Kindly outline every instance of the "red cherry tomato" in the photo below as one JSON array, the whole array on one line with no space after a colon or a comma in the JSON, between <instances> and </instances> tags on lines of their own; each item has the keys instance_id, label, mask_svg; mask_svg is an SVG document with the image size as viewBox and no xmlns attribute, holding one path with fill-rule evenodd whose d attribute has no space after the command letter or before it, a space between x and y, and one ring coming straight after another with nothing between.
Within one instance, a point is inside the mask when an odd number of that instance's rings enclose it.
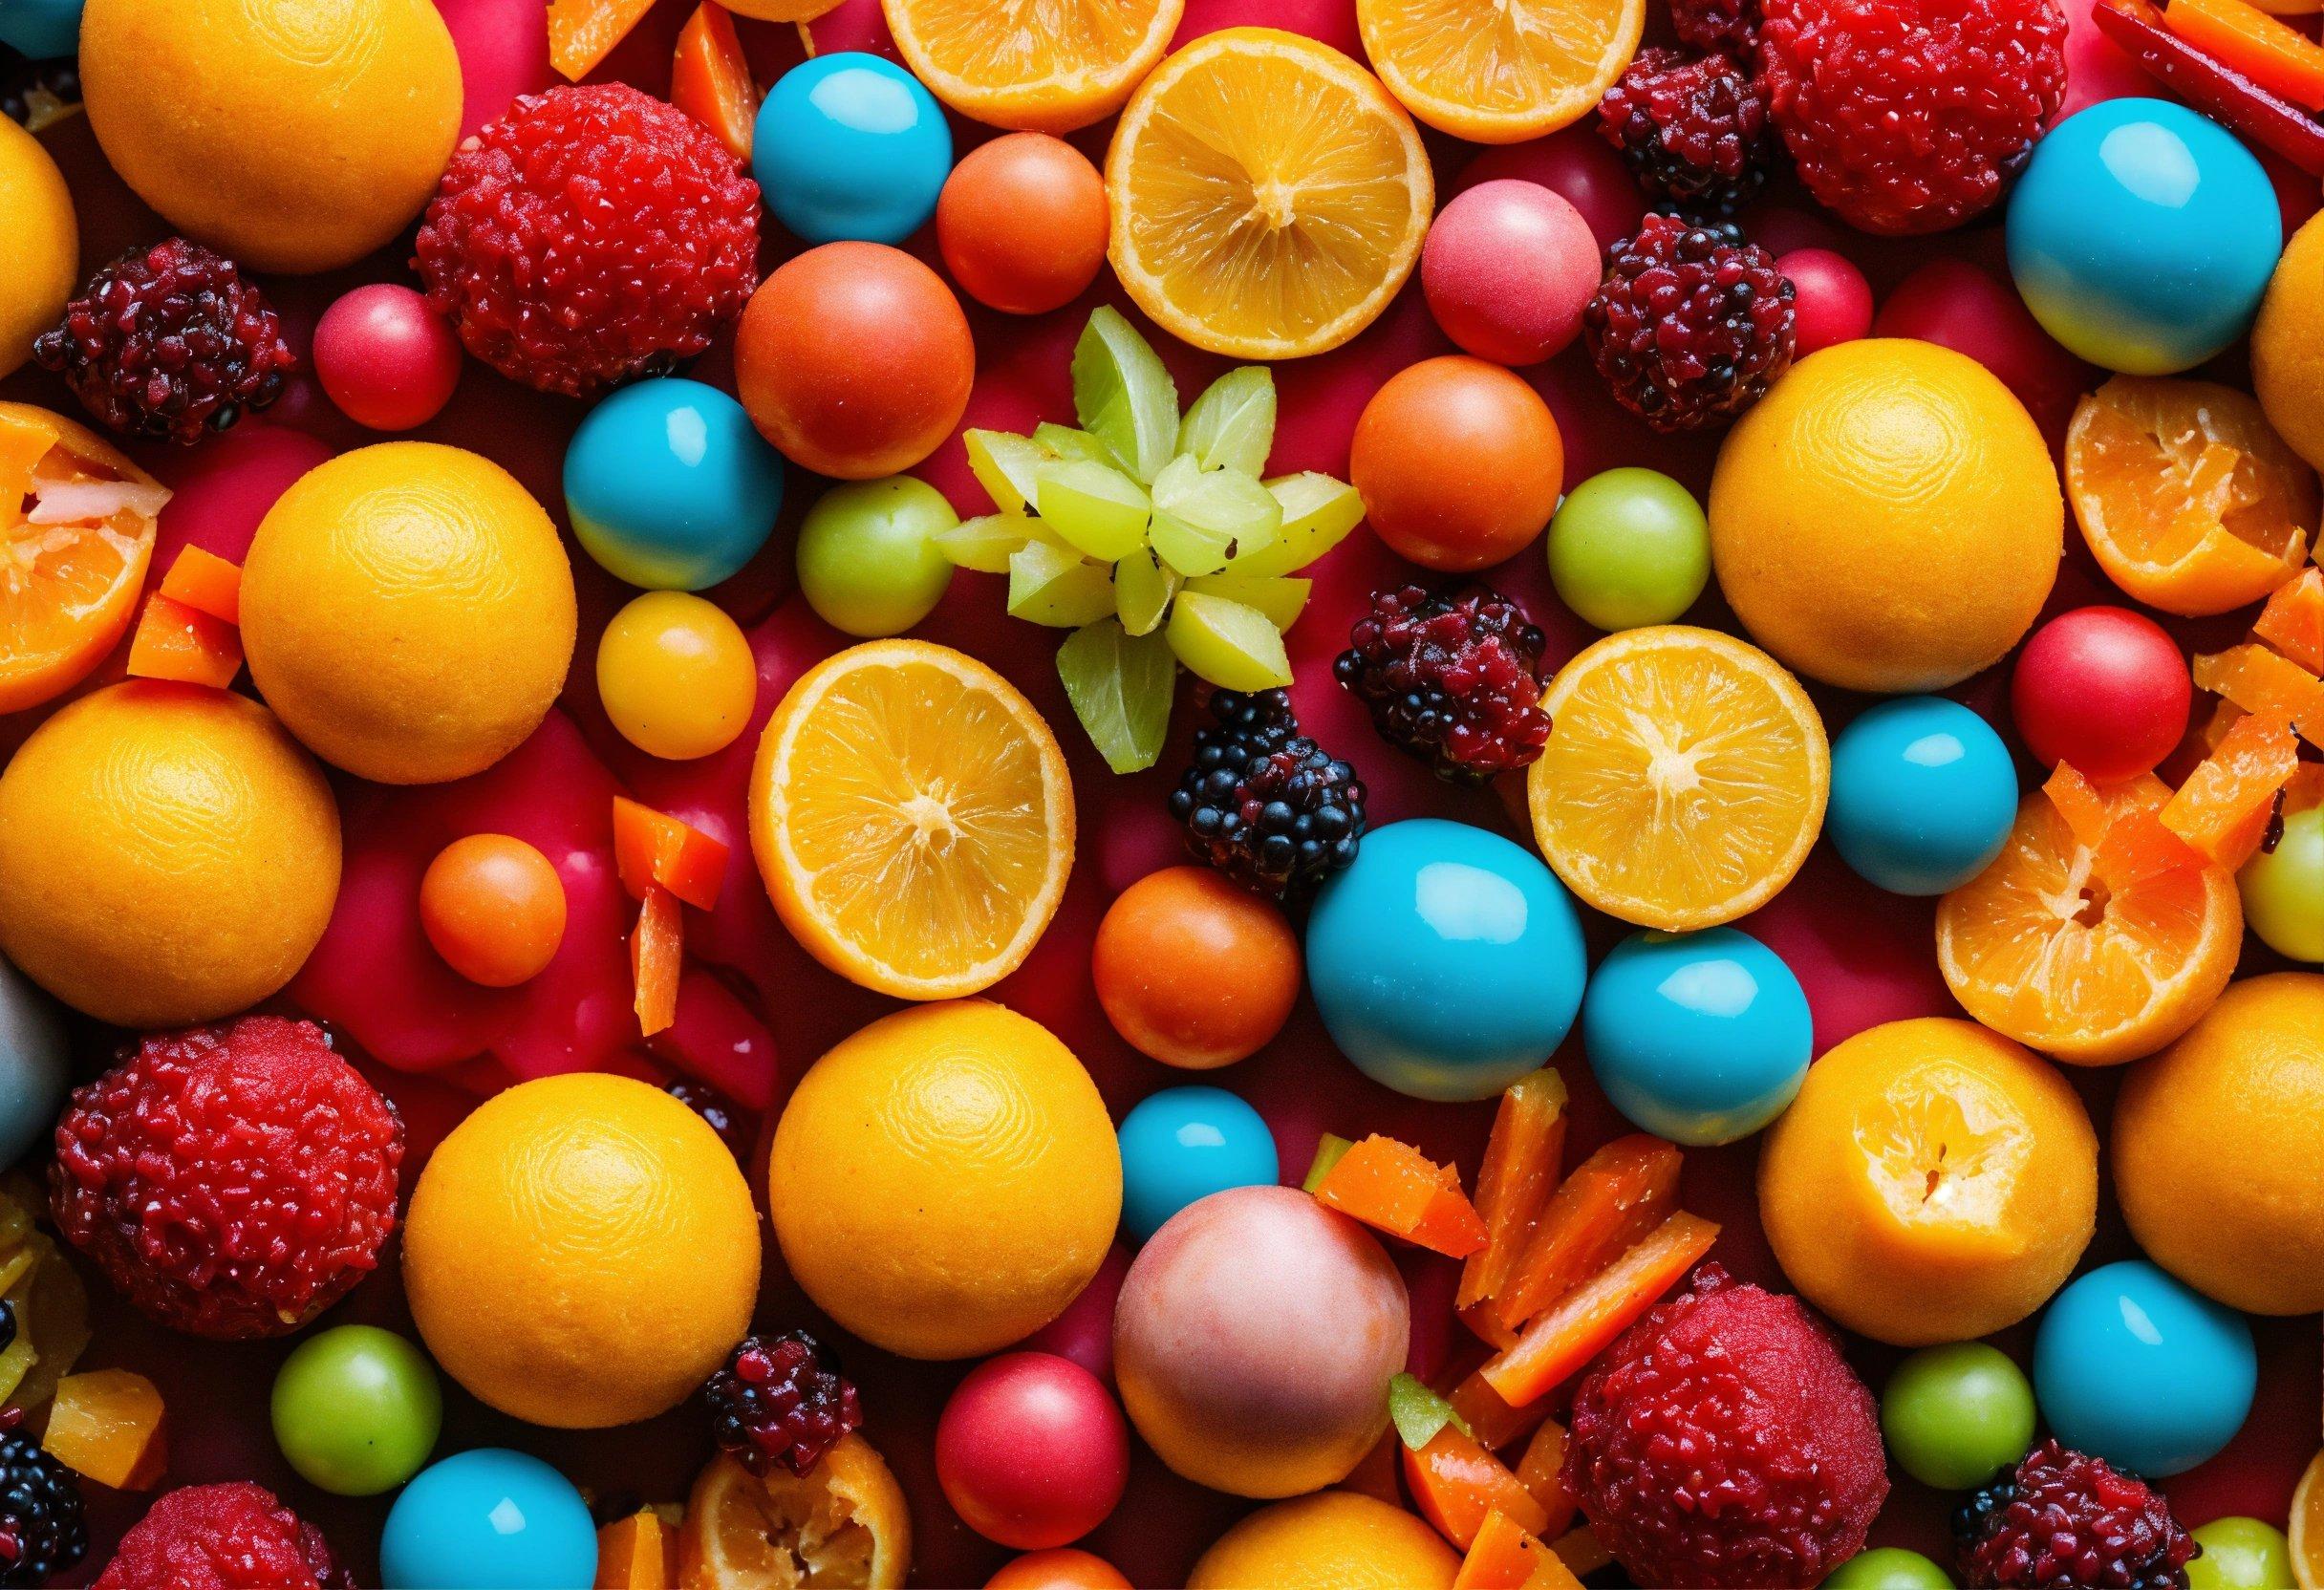
<instances>
[{"instance_id":1,"label":"red cherry tomato","mask_svg":"<svg viewBox=\"0 0 2324 1590\"><path fill-rule=\"evenodd\" d=\"M1115 1567L1090 1553L1069 1547L1033 1553L1012 1559L986 1581L985 1590L1130 1590L1130 1580Z\"/></svg>"},{"instance_id":2,"label":"red cherry tomato","mask_svg":"<svg viewBox=\"0 0 2324 1590\"><path fill-rule=\"evenodd\" d=\"M1086 157L1062 140L1041 133L1020 132L1001 137L975 149L955 166L941 191L935 219L939 248L948 269L967 295L991 308L1015 314L1040 314L1069 303L1090 285L1106 259L1109 213L1103 179Z\"/></svg>"},{"instance_id":3,"label":"red cherry tomato","mask_svg":"<svg viewBox=\"0 0 2324 1590\"><path fill-rule=\"evenodd\" d=\"M420 890L420 914L424 933L440 956L460 975L483 986L500 988L521 984L543 971L558 950L566 925L567 902L561 879L549 860L532 845L506 835L487 833L462 837L441 851L427 869Z\"/></svg>"},{"instance_id":4,"label":"red cherry tomato","mask_svg":"<svg viewBox=\"0 0 2324 1590\"><path fill-rule=\"evenodd\" d=\"M1125 1419L1105 1387L1082 1366L1047 1353L1017 1352L988 1361L960 1382L940 1416L934 1445L938 1483L956 1513L979 1534L1016 1550L1030 1551L1063 1546L1094 1529L1114 1510L1128 1480L1129 1447Z\"/></svg>"},{"instance_id":5,"label":"red cherry tomato","mask_svg":"<svg viewBox=\"0 0 2324 1590\"><path fill-rule=\"evenodd\" d=\"M1115 900L1099 926L1092 950L1092 972L1097 995L1115 1029L1138 1050L1169 1065L1210 1070L1255 1054L1280 1031L1295 1004L1302 977L1298 940L1279 909L1206 868L1181 865L1142 877Z\"/></svg>"},{"instance_id":6,"label":"red cherry tomato","mask_svg":"<svg viewBox=\"0 0 2324 1590\"><path fill-rule=\"evenodd\" d=\"M1827 248L1804 247L1778 256L1776 266L1783 276L1795 283L1796 357L1803 357L1825 347L1864 337L1870 329L1874 312L1873 290L1861 269L1842 255Z\"/></svg>"},{"instance_id":7,"label":"red cherry tomato","mask_svg":"<svg viewBox=\"0 0 2324 1590\"><path fill-rule=\"evenodd\" d=\"M462 371L462 349L454 333L417 291L396 284L376 283L355 289L334 301L316 323L312 357L318 379L335 405L357 424L385 433L409 429L434 419L450 399Z\"/></svg>"},{"instance_id":8,"label":"red cherry tomato","mask_svg":"<svg viewBox=\"0 0 2324 1590\"><path fill-rule=\"evenodd\" d=\"M2188 663L2170 634L2150 619L2122 608L2095 606L2063 613L2035 631L2019 655L2012 686L2012 713L2030 754L2047 766L2065 762L2096 783L2112 783L2150 771L2178 745L2187 727L2192 693Z\"/></svg>"},{"instance_id":9,"label":"red cherry tomato","mask_svg":"<svg viewBox=\"0 0 2324 1590\"><path fill-rule=\"evenodd\" d=\"M1363 499L1370 526L1392 549L1415 564L1441 571L1470 571L1506 561L1542 533L1559 500L1563 471L1562 442L1555 418L1532 387L1506 369L1473 357L1446 355L1399 371L1373 396L1359 419L1351 444L1350 478Z\"/></svg>"}]
</instances>

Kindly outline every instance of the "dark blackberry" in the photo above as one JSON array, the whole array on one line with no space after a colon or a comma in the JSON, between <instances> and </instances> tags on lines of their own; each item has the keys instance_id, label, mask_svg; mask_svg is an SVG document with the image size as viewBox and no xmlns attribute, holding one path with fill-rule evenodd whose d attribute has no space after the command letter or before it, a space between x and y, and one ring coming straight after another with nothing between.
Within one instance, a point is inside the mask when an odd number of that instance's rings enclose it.
<instances>
[{"instance_id":1,"label":"dark blackberry","mask_svg":"<svg viewBox=\"0 0 2324 1590\"><path fill-rule=\"evenodd\" d=\"M9 1346L12 1345L18 1334L18 1321L14 1303L0 1298L0 1352L5 1352Z\"/></svg>"},{"instance_id":2,"label":"dark blackberry","mask_svg":"<svg viewBox=\"0 0 2324 1590\"><path fill-rule=\"evenodd\" d=\"M0 1586L35 1586L78 1562L87 1553L87 1536L79 1490L73 1472L44 1451L29 1434L12 1427L0 1433Z\"/></svg>"},{"instance_id":3,"label":"dark blackberry","mask_svg":"<svg viewBox=\"0 0 2324 1590\"><path fill-rule=\"evenodd\" d=\"M1476 785L1538 760L1550 729L1550 720L1540 711L1539 671L1544 638L1517 603L1487 587L1472 584L1445 593L1415 585L1373 594L1371 609L1353 625L1350 648L1337 657L1333 671L1340 683L1364 701L1379 733L1392 744L1431 763L1439 778Z\"/></svg>"},{"instance_id":4,"label":"dark blackberry","mask_svg":"<svg viewBox=\"0 0 2324 1590\"><path fill-rule=\"evenodd\" d=\"M806 1474L843 1437L862 1425L858 1389L840 1374L836 1361L807 1331L792 1330L771 1337L747 1336L703 1388L712 1414L714 1441L757 1473L765 1474L776 1462L794 1474Z\"/></svg>"},{"instance_id":5,"label":"dark blackberry","mask_svg":"<svg viewBox=\"0 0 2324 1590\"><path fill-rule=\"evenodd\" d=\"M1795 290L1764 248L1743 242L1732 225L1694 225L1673 215L1648 214L1636 235L1614 246L1602 286L1583 310L1582 333L1594 363L1617 400L1659 433L1685 431L1731 419L1757 400L1791 363L1796 341Z\"/></svg>"},{"instance_id":6,"label":"dark blackberry","mask_svg":"<svg viewBox=\"0 0 2324 1590\"><path fill-rule=\"evenodd\" d=\"M1972 1590L2187 1590L2186 1565L2202 1549L2172 1514L2165 1499L2137 1477L2120 1472L2100 1459L2064 1448L2053 1438L2036 1448L2012 1470L2004 1470L1958 1507L1952 1520L1962 1581Z\"/></svg>"},{"instance_id":7,"label":"dark blackberry","mask_svg":"<svg viewBox=\"0 0 2324 1590\"><path fill-rule=\"evenodd\" d=\"M739 1161L747 1162L755 1144L756 1127L752 1117L723 1092L701 1081L681 1077L669 1083L664 1090L698 1114L712 1128Z\"/></svg>"},{"instance_id":8,"label":"dark blackberry","mask_svg":"<svg viewBox=\"0 0 2324 1590\"><path fill-rule=\"evenodd\" d=\"M1725 217L1747 205L1763 189L1774 156L1765 95L1745 70L1722 54L1691 55L1674 49L1643 49L1599 103L1599 131L1623 157L1645 194L1691 216Z\"/></svg>"},{"instance_id":9,"label":"dark blackberry","mask_svg":"<svg viewBox=\"0 0 2324 1590\"><path fill-rule=\"evenodd\" d=\"M1286 692L1278 689L1250 695L1218 689L1209 701L1213 722L1196 729L1193 760L1169 800L1172 815L1185 827L1190 851L1248 889L1280 898L1304 894L1353 861L1366 825L1364 786L1350 764L1332 759L1300 731Z\"/></svg>"},{"instance_id":10,"label":"dark blackberry","mask_svg":"<svg viewBox=\"0 0 2324 1590\"><path fill-rule=\"evenodd\" d=\"M0 45L0 113L36 134L81 110L81 90L75 56L33 60L11 49Z\"/></svg>"}]
</instances>

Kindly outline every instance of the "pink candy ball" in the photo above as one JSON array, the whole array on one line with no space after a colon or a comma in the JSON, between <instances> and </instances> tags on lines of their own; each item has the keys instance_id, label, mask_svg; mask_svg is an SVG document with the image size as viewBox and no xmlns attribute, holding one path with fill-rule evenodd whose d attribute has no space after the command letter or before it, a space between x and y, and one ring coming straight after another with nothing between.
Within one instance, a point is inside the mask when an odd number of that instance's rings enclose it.
<instances>
[{"instance_id":1,"label":"pink candy ball","mask_svg":"<svg viewBox=\"0 0 2324 1590\"><path fill-rule=\"evenodd\" d=\"M1842 255L1824 247L1801 247L1777 257L1777 269L1796 286L1796 356L1801 357L1826 347L1864 337L1873 322L1874 307L1872 289L1861 271Z\"/></svg>"},{"instance_id":2,"label":"pink candy ball","mask_svg":"<svg viewBox=\"0 0 2324 1590\"><path fill-rule=\"evenodd\" d=\"M1016 1352L989 1361L969 1374L956 1389L940 1416L934 1445L938 1482L954 1511L979 1535L1017 1551L1044 1550L1062 1546L1094 1530L1113 1511L1126 1487L1129 1466L1128 1433L1123 1416L1102 1385L1084 1368L1063 1358L1040 1352Z\"/></svg>"},{"instance_id":3,"label":"pink candy ball","mask_svg":"<svg viewBox=\"0 0 2324 1590\"><path fill-rule=\"evenodd\" d=\"M411 429L435 418L448 402L461 374L462 349L452 330L415 290L383 282L355 289L335 301L316 324L312 346L313 368L326 393L348 418L370 429L391 432Z\"/></svg>"},{"instance_id":4,"label":"pink candy ball","mask_svg":"<svg viewBox=\"0 0 2324 1590\"><path fill-rule=\"evenodd\" d=\"M1437 323L1455 344L1474 355L1510 365L1538 363L1560 352L1579 333L1582 311L1601 279L1599 246L1586 221L1569 201L1539 183L1506 179L1488 181L1458 195L1438 214L1428 235L1420 268L1424 292Z\"/></svg>"}]
</instances>

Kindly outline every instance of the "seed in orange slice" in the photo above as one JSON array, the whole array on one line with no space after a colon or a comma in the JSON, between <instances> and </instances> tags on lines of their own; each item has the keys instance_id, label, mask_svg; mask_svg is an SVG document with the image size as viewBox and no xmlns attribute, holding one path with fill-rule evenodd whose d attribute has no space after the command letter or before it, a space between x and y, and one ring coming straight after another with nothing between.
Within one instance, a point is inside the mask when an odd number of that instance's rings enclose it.
<instances>
[{"instance_id":1,"label":"seed in orange slice","mask_svg":"<svg viewBox=\"0 0 2324 1590\"><path fill-rule=\"evenodd\" d=\"M1668 932L1692 931L1734 920L1767 902L1797 872L1820 830L1829 790L1829 748L1821 719L1795 677L1762 651L1724 634L1687 626L1657 626L1610 634L1570 660L1550 684L1542 704L1554 722L1549 741L1528 776L1528 802L1537 842L1555 870L1587 903L1625 920Z\"/></svg>"},{"instance_id":2,"label":"seed in orange slice","mask_svg":"<svg viewBox=\"0 0 2324 1590\"><path fill-rule=\"evenodd\" d=\"M796 1590L805 1586L846 1586L855 1590L894 1590L904 1584L911 1558L911 1525L905 1496L882 1457L860 1434L847 1434L803 1477L772 1464L765 1478L756 1477L732 1455L721 1453L697 1477L678 1539L679 1590Z\"/></svg>"},{"instance_id":3,"label":"seed in orange slice","mask_svg":"<svg viewBox=\"0 0 2324 1590\"><path fill-rule=\"evenodd\" d=\"M1018 690L985 665L955 650L923 642L893 638L852 647L817 665L793 684L765 727L753 771L749 806L753 849L776 911L798 941L828 968L866 987L906 999L952 999L984 990L1022 963L1057 909L1072 863L1076 816L1066 765L1046 723Z\"/></svg>"},{"instance_id":4,"label":"seed in orange slice","mask_svg":"<svg viewBox=\"0 0 2324 1590\"><path fill-rule=\"evenodd\" d=\"M1477 142L1509 144L1561 129L1588 113L1629 63L1641 38L1644 0L1357 0L1358 24L1367 54L1388 88L1416 118L1444 132Z\"/></svg>"},{"instance_id":5,"label":"seed in orange slice","mask_svg":"<svg viewBox=\"0 0 2324 1590\"><path fill-rule=\"evenodd\" d=\"M1183 15L1185 0L881 0L889 29L911 70L939 99L963 116L1000 127L1061 134L1089 125L1117 110L1161 57Z\"/></svg>"},{"instance_id":6,"label":"seed in orange slice","mask_svg":"<svg viewBox=\"0 0 2324 1590\"><path fill-rule=\"evenodd\" d=\"M2299 1590L2324 1590L2324 1450L2320 1450L2308 1466L2292 1495L2287 1531L2294 1579Z\"/></svg>"},{"instance_id":7,"label":"seed in orange slice","mask_svg":"<svg viewBox=\"0 0 2324 1590\"><path fill-rule=\"evenodd\" d=\"M2298 572L2319 518L2319 486L2314 473L2276 434L2252 398L2208 381L2117 376L2079 401L2066 440L2065 477L2069 498L2092 551L2108 576L2132 597L2170 612L2197 616L2220 613L2260 599Z\"/></svg>"},{"instance_id":8,"label":"seed in orange slice","mask_svg":"<svg viewBox=\"0 0 2324 1590\"><path fill-rule=\"evenodd\" d=\"M2051 798L2036 790L2024 799L2004 851L1983 874L1943 897L1936 916L1939 967L1957 1000L1984 1025L2070 1064L2106 1066L2150 1053L2183 1034L2209 1006L2233 973L2242 940L2242 913L2232 872L2220 865L2117 869L2105 842L2096 849L2077 837ZM2171 798L2169 787L2149 774L2100 789L2113 826L2158 814Z\"/></svg>"},{"instance_id":9,"label":"seed in orange slice","mask_svg":"<svg viewBox=\"0 0 2324 1590\"><path fill-rule=\"evenodd\" d=\"M1140 85L1117 125L1105 166L1111 215L1109 256L1130 295L1158 326L1194 346L1237 357L1277 359L1319 354L1352 339L1386 308L1413 269L1434 207L1431 164L1410 118L1371 74L1341 53L1313 40L1267 28L1236 28L1204 35L1169 57Z\"/></svg>"}]
</instances>

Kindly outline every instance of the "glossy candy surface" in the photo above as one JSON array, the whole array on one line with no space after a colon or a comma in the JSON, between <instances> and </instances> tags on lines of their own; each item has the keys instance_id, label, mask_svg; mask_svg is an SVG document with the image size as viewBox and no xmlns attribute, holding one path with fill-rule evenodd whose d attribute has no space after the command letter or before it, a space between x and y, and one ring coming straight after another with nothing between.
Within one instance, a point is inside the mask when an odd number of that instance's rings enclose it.
<instances>
[{"instance_id":1,"label":"glossy candy surface","mask_svg":"<svg viewBox=\"0 0 2324 1590\"><path fill-rule=\"evenodd\" d=\"M890 60L859 51L819 54L785 73L769 91L759 112L753 138L753 173L774 216L791 234L811 245L851 239L896 245L918 229L933 214L953 160L952 136L935 97L911 74Z\"/></svg>"},{"instance_id":2,"label":"glossy candy surface","mask_svg":"<svg viewBox=\"0 0 2324 1590\"><path fill-rule=\"evenodd\" d=\"M649 589L701 590L736 574L765 543L784 501L784 462L752 427L750 418L732 396L698 381L672 377L644 380L617 390L588 414L568 445L562 477L575 536L592 557L619 580Z\"/></svg>"},{"instance_id":3,"label":"glossy candy surface","mask_svg":"<svg viewBox=\"0 0 2324 1590\"><path fill-rule=\"evenodd\" d=\"M1941 894L1973 878L2001 852L2016 812L2019 789L2007 746L1980 716L1955 702L1935 697L1906 697L1884 701L1866 711L1842 730L1833 744L1831 795L1824 830L1850 867L1868 881L1896 894Z\"/></svg>"},{"instance_id":4,"label":"glossy candy surface","mask_svg":"<svg viewBox=\"0 0 2324 1590\"><path fill-rule=\"evenodd\" d=\"M711 602L681 591L657 591L634 598L608 624L597 649L594 669L599 697L611 722L630 743L656 759L686 760L711 755L731 743L745 728L757 698L757 670L746 637L732 618Z\"/></svg>"},{"instance_id":5,"label":"glossy candy surface","mask_svg":"<svg viewBox=\"0 0 2324 1590\"><path fill-rule=\"evenodd\" d=\"M2149 617L2119 606L2095 606L2069 611L2035 630L2019 655L2012 679L2012 711L2028 750L2046 766L2065 762L2095 783L2112 783L2152 770L2177 746L2187 725L2193 692L2186 662L2176 641Z\"/></svg>"},{"instance_id":6,"label":"glossy candy surface","mask_svg":"<svg viewBox=\"0 0 2324 1590\"><path fill-rule=\"evenodd\" d=\"M1130 1457L1125 1418L1105 1386L1085 1368L1064 1358L1043 1352L1013 1352L986 1361L969 1373L949 1399L936 1428L935 1463L943 1493L963 1521L988 1538L1022 1552L1057 1548L1088 1533L1112 1512L1128 1481Z\"/></svg>"},{"instance_id":7,"label":"glossy candy surface","mask_svg":"<svg viewBox=\"0 0 2324 1590\"><path fill-rule=\"evenodd\" d=\"M1424 247L1420 273L1429 308L1445 333L1464 352L1503 364L1527 365L1547 359L1571 343L1580 331L1582 312L1603 274L1598 245L1583 216L1562 195L1536 183L1502 178L1482 183L1451 200L1435 217Z\"/></svg>"},{"instance_id":8,"label":"glossy candy surface","mask_svg":"<svg viewBox=\"0 0 2324 1590\"><path fill-rule=\"evenodd\" d=\"M2055 1297L2037 1328L2032 1375L2044 1419L2061 1441L2145 1477L2164 1477L2194 1468L2227 1446L2250 1410L2258 1378L2251 1330L2240 1315L2200 1295L2146 1260L2125 1260L2100 1267L2074 1280Z\"/></svg>"},{"instance_id":9,"label":"glossy candy surface","mask_svg":"<svg viewBox=\"0 0 2324 1590\"><path fill-rule=\"evenodd\" d=\"M397 283L374 283L353 290L333 303L314 327L312 352L314 373L334 404L357 424L381 432L405 431L433 419L450 400L462 375L463 352L457 336L419 292Z\"/></svg>"},{"instance_id":10,"label":"glossy candy surface","mask_svg":"<svg viewBox=\"0 0 2324 1590\"><path fill-rule=\"evenodd\" d=\"M0 956L0 1166L13 1164L52 1132L71 1085L72 1067L63 1018L58 1005L12 965Z\"/></svg>"},{"instance_id":11,"label":"glossy candy surface","mask_svg":"<svg viewBox=\"0 0 2324 1590\"><path fill-rule=\"evenodd\" d=\"M595 1532L586 1504L570 1483L540 1459L506 1449L483 1448L458 1453L424 1470L401 1492L389 1514L379 1547L384 1590L461 1590L488 1583L500 1590L589 1590L594 1579L597 1555Z\"/></svg>"},{"instance_id":12,"label":"glossy candy surface","mask_svg":"<svg viewBox=\"0 0 2324 1590\"><path fill-rule=\"evenodd\" d=\"M1090 161L1068 143L1045 134L1020 132L995 139L966 155L944 182L936 214L938 247L948 270L968 295L991 308L1014 314L1038 314L1068 304L1091 285L1106 261L1108 210L1104 182Z\"/></svg>"},{"instance_id":13,"label":"glossy candy surface","mask_svg":"<svg viewBox=\"0 0 2324 1590\"><path fill-rule=\"evenodd\" d=\"M1183 1208L1211 1193L1236 1187L1275 1184L1279 1177L1277 1148L1264 1119L1240 1097L1216 1086L1180 1086L1154 1092L1131 1108L1119 1127L1123 1170L1123 1225L1127 1237L1142 1243Z\"/></svg>"},{"instance_id":14,"label":"glossy candy surface","mask_svg":"<svg viewBox=\"0 0 2324 1590\"><path fill-rule=\"evenodd\" d=\"M406 1482L425 1462L441 1431L443 1401L435 1368L424 1353L407 1339L370 1325L342 1325L305 1338L285 1361L275 1379L270 1403L272 1429L287 1460L312 1484L342 1495L375 1495Z\"/></svg>"}]
</instances>

